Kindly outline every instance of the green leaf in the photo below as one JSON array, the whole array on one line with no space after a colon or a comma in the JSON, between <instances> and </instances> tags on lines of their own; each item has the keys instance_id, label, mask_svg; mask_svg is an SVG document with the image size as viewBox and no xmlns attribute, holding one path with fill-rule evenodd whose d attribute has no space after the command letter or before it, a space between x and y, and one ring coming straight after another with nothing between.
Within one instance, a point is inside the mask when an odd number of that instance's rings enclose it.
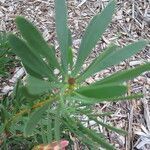
<instances>
[{"instance_id":1,"label":"green leaf","mask_svg":"<svg viewBox=\"0 0 150 150\"><path fill-rule=\"evenodd\" d=\"M146 71L149 71L150 69L150 63L148 63L143 65L133 68L135 69L131 69L120 72L114 73L114 74L107 77L101 80L94 83L93 85L109 84L110 83L122 83L122 82L130 80L138 76L142 73Z\"/></svg>"},{"instance_id":2,"label":"green leaf","mask_svg":"<svg viewBox=\"0 0 150 150\"><path fill-rule=\"evenodd\" d=\"M73 56L72 45L72 41L71 32L69 28L68 29L68 47L69 45L68 50L68 63L70 66L71 71L72 70L73 64Z\"/></svg>"},{"instance_id":3,"label":"green leaf","mask_svg":"<svg viewBox=\"0 0 150 150\"><path fill-rule=\"evenodd\" d=\"M143 94L132 94L134 95L126 96L122 96L116 97L110 100L114 102L123 100L127 100L138 99L143 97Z\"/></svg>"},{"instance_id":4,"label":"green leaf","mask_svg":"<svg viewBox=\"0 0 150 150\"><path fill-rule=\"evenodd\" d=\"M1 116L0 117L0 121L4 123L7 121L10 116L8 111L7 110L6 106L1 104L0 107L0 112Z\"/></svg>"},{"instance_id":5,"label":"green leaf","mask_svg":"<svg viewBox=\"0 0 150 150\"><path fill-rule=\"evenodd\" d=\"M52 132L53 134L52 129L53 129L52 126L53 121L52 120L51 115L48 111L47 118L47 139L48 143L51 143L53 138L53 135ZM50 109L49 110L50 112Z\"/></svg>"},{"instance_id":6,"label":"green leaf","mask_svg":"<svg viewBox=\"0 0 150 150\"><path fill-rule=\"evenodd\" d=\"M61 136L60 133L60 115L59 117L60 113L60 110L59 105L58 107L55 114L56 114L54 120L54 136L56 141L59 141Z\"/></svg>"},{"instance_id":7,"label":"green leaf","mask_svg":"<svg viewBox=\"0 0 150 150\"><path fill-rule=\"evenodd\" d=\"M34 100L35 100L39 99L39 95L36 95L30 94L28 89L24 86L23 85L20 89L20 96L22 99L22 100L26 99L32 106Z\"/></svg>"},{"instance_id":8,"label":"green leaf","mask_svg":"<svg viewBox=\"0 0 150 150\"><path fill-rule=\"evenodd\" d=\"M26 87L28 92L30 93L28 94L35 95L39 95L49 92L51 92L52 89L51 84L49 81L41 80L37 78L30 76L28 76L26 80L26 84L25 87Z\"/></svg>"},{"instance_id":9,"label":"green leaf","mask_svg":"<svg viewBox=\"0 0 150 150\"><path fill-rule=\"evenodd\" d=\"M67 118L63 118L63 124L65 124L65 125L70 131L71 132L77 136L77 138L85 144L92 147L92 148L97 149L98 148L98 144L91 139L87 136L80 130L79 130L77 125L75 121L74 123L71 118L65 117Z\"/></svg>"},{"instance_id":10,"label":"green leaf","mask_svg":"<svg viewBox=\"0 0 150 150\"><path fill-rule=\"evenodd\" d=\"M118 97L126 93L127 91L127 87L123 85L111 84L107 84L105 85L101 85L91 86L83 87L77 90L76 92L84 96L91 98L95 98L104 99Z\"/></svg>"},{"instance_id":11,"label":"green leaf","mask_svg":"<svg viewBox=\"0 0 150 150\"><path fill-rule=\"evenodd\" d=\"M97 120L97 118L88 116L90 120L92 120L96 122L98 124L99 124L104 127L119 134L123 135L127 135L127 132L121 129L117 128L116 128L108 124L104 123L101 121Z\"/></svg>"},{"instance_id":12,"label":"green leaf","mask_svg":"<svg viewBox=\"0 0 150 150\"><path fill-rule=\"evenodd\" d=\"M33 53L31 49L25 44L25 42L14 35L10 34L8 38L9 38L10 45L13 47L13 51L20 57L23 63L26 66L31 70L33 70L33 72L37 73L38 76L47 77L52 80L53 78L54 80L54 76L53 76L51 71L50 70L50 69L44 61L40 58L39 58L37 54ZM28 73L30 73L29 71Z\"/></svg>"},{"instance_id":13,"label":"green leaf","mask_svg":"<svg viewBox=\"0 0 150 150\"><path fill-rule=\"evenodd\" d=\"M66 7L65 0L55 0L55 17L56 27L57 37L58 39L61 52L61 56L62 66L64 73L67 73L68 69L68 63L67 65L68 55L68 35L67 18L67 12Z\"/></svg>"},{"instance_id":14,"label":"green leaf","mask_svg":"<svg viewBox=\"0 0 150 150\"><path fill-rule=\"evenodd\" d=\"M95 73L102 70L112 66L113 65L115 65L137 53L147 45L147 41L143 40L139 40L141 41L135 42L117 50L111 53L101 60L100 58L100 61L99 61L91 67L89 67L89 68L86 72L82 74L82 80L87 78L88 78L91 72L94 73ZM80 80L81 82L81 79L79 79Z\"/></svg>"},{"instance_id":15,"label":"green leaf","mask_svg":"<svg viewBox=\"0 0 150 150\"><path fill-rule=\"evenodd\" d=\"M81 108L79 107L75 110L81 114L84 114L90 117L98 117L102 118L100 117L110 116L114 113L112 112L102 112L104 113L100 112L94 112L92 107L89 105L89 108L85 106L84 105L84 109L83 107L81 104Z\"/></svg>"},{"instance_id":16,"label":"green leaf","mask_svg":"<svg viewBox=\"0 0 150 150\"><path fill-rule=\"evenodd\" d=\"M40 124L40 133L42 138L42 142L43 144L47 144L48 143L47 138L47 133L45 133L45 127L44 129L45 124L44 126L44 122L45 121L41 120L39 126Z\"/></svg>"},{"instance_id":17,"label":"green leaf","mask_svg":"<svg viewBox=\"0 0 150 150\"><path fill-rule=\"evenodd\" d=\"M32 113L29 118L26 124L24 134L25 132L25 136L29 136L32 135L33 132L39 122L42 118L42 116L46 111L48 109L49 105L45 104L47 105L45 105L41 107L37 110Z\"/></svg>"},{"instance_id":18,"label":"green leaf","mask_svg":"<svg viewBox=\"0 0 150 150\"><path fill-rule=\"evenodd\" d=\"M120 101L129 100L142 98L144 96L141 94L135 94L128 96L120 96L112 98L113 97L100 99L96 98L90 98L76 93L73 97L70 98L70 100L78 101L83 102L81 103L86 105L89 104L89 105L106 101L111 102L109 101L113 102Z\"/></svg>"},{"instance_id":19,"label":"green leaf","mask_svg":"<svg viewBox=\"0 0 150 150\"><path fill-rule=\"evenodd\" d=\"M72 70L73 64L73 55L72 48L70 46L68 49L68 63L70 66L71 71Z\"/></svg>"},{"instance_id":20,"label":"green leaf","mask_svg":"<svg viewBox=\"0 0 150 150\"><path fill-rule=\"evenodd\" d=\"M31 48L34 52L35 53L39 53L37 54L42 55L43 58L46 58L47 62L48 62L50 67L53 68L59 68L59 65L55 56L55 54L51 47L48 45L42 36L39 32L37 28L31 23L24 18L19 16L19 17L16 18L16 21L17 27L20 31L23 37L27 42L27 43Z\"/></svg>"},{"instance_id":21,"label":"green leaf","mask_svg":"<svg viewBox=\"0 0 150 150\"><path fill-rule=\"evenodd\" d=\"M88 77L94 74L95 72L95 70L94 69L97 64L101 62L106 58L112 53L117 50L118 46L117 46L113 44L109 46L108 45L108 49L107 47L105 51L104 49L104 52L95 59L92 63L79 77L79 79L77 79L79 82L84 80Z\"/></svg>"},{"instance_id":22,"label":"green leaf","mask_svg":"<svg viewBox=\"0 0 150 150\"><path fill-rule=\"evenodd\" d=\"M88 56L102 35L107 28L110 22L115 9L115 2L116 1L112 0L106 7L102 12L94 17L93 18L87 28L84 35L82 40L81 43L79 50L77 61L75 67L75 71L74 69L73 75L76 75L79 71L85 60Z\"/></svg>"},{"instance_id":23,"label":"green leaf","mask_svg":"<svg viewBox=\"0 0 150 150\"><path fill-rule=\"evenodd\" d=\"M107 140L102 138L97 134L99 133L94 132L94 131L89 129L85 127L80 123L78 121L78 126L80 131L81 131L85 134L86 134L96 142L100 144L101 147L106 149L107 150L115 150L115 148L106 141Z\"/></svg>"},{"instance_id":24,"label":"green leaf","mask_svg":"<svg viewBox=\"0 0 150 150\"><path fill-rule=\"evenodd\" d=\"M0 127L0 135L2 135L3 131L4 133L5 128L4 124L1 124Z\"/></svg>"},{"instance_id":25,"label":"green leaf","mask_svg":"<svg viewBox=\"0 0 150 150\"><path fill-rule=\"evenodd\" d=\"M0 31L0 59L2 56L3 55L8 52L8 51L10 47L9 43L8 42L8 36L6 32L4 31Z\"/></svg>"},{"instance_id":26,"label":"green leaf","mask_svg":"<svg viewBox=\"0 0 150 150\"><path fill-rule=\"evenodd\" d=\"M71 70L72 70L73 64L73 58L72 45L72 41L71 32L69 28L68 29L68 63Z\"/></svg>"},{"instance_id":27,"label":"green leaf","mask_svg":"<svg viewBox=\"0 0 150 150\"><path fill-rule=\"evenodd\" d=\"M26 65L22 62L23 65L27 73L32 76L36 78L40 79L44 80L43 79L42 75L39 74L31 69Z\"/></svg>"},{"instance_id":28,"label":"green leaf","mask_svg":"<svg viewBox=\"0 0 150 150\"><path fill-rule=\"evenodd\" d=\"M71 47L72 47L72 38L70 29L68 27L68 46Z\"/></svg>"}]
</instances>

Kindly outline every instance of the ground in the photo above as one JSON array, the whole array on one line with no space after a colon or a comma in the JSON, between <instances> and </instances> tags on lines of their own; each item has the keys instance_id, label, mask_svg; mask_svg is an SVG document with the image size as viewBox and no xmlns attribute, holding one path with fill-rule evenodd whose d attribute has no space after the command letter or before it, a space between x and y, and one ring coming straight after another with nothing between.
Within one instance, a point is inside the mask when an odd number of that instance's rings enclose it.
<instances>
[{"instance_id":1,"label":"ground","mask_svg":"<svg viewBox=\"0 0 150 150\"><path fill-rule=\"evenodd\" d=\"M108 111L112 111L114 114L109 117L104 118L107 123L110 123L117 127L123 128L129 133L127 137L124 137L107 131L100 127L99 126L99 130L108 136L109 140L120 150L129 150L131 149L146 150L150 149L150 117L149 113L150 108L150 104L149 100L150 96L150 73L148 72L129 82L130 90L128 94L132 92L138 92L143 91L145 95L143 99L125 102L109 103L97 104L95 108L99 111L103 112ZM150 0L117 0L116 12L113 17L112 21L107 30L87 61L83 67L87 67L93 59L99 55L103 50L107 46L112 43L115 43L120 46L123 46L139 39L150 39ZM23 15L36 25L43 34L46 40L54 45L57 50L58 44L56 40L55 28L54 13L54 0L0 0L0 31L14 32L18 32L15 25L14 21L15 17L19 15ZM108 2L108 0L67 0L68 4L68 24L71 30L73 40L74 54L76 54L82 36L87 25L93 16L100 12L104 8ZM145 49L132 58L121 63L120 65L109 68L101 72L86 80L87 84L89 84L112 73L123 69L132 68L147 61L150 61L150 44ZM7 85L9 91L14 84L12 79L17 72L21 67L20 66L16 68L15 67L14 71L7 81L1 80L1 90L5 92L4 89ZM19 77L23 77L24 73L20 71Z\"/></svg>"}]
</instances>

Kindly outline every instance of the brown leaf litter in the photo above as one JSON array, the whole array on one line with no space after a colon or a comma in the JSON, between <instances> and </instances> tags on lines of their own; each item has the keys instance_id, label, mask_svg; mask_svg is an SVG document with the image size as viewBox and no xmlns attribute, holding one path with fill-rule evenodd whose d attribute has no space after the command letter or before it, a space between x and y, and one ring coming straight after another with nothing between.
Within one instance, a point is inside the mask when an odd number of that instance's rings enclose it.
<instances>
[{"instance_id":1,"label":"brown leaf litter","mask_svg":"<svg viewBox=\"0 0 150 150\"><path fill-rule=\"evenodd\" d=\"M99 127L99 131L103 132L107 136L111 143L115 145L119 150L128 150L132 149L143 150L150 150L150 118L149 114L150 104L149 99L150 101L150 73L147 72L130 82L129 83L131 87L130 92L136 93L144 90L145 98L141 100L136 101L120 102L97 104L95 108L99 110L100 112L111 111L114 113L108 117L104 117L103 121L111 124L117 127L127 130L129 134L126 138L117 134L109 132L100 126ZM123 46L127 44L142 38L150 40L150 0L117 0L117 6L116 13L113 17L112 22L100 41L87 60L84 69L88 66L91 61L101 53L106 46L113 42L118 45ZM35 24L40 30L47 41L53 43L57 49L58 47L58 43L56 39L54 17L54 0L0 0L0 31L17 32L14 22L15 17L19 15L23 15ZM108 0L68 0L68 14L69 16L68 23L72 33L74 51L75 55L81 41L81 38L87 25L93 16L100 12L104 8L108 2ZM114 66L98 73L92 77L87 80L88 85L94 81L109 75L110 74L117 71L128 68L134 68L135 66L150 60L150 45L148 45L143 51L134 56L130 59L121 63L117 66ZM11 87L14 83L1 81L2 87L9 86ZM14 75L10 77L10 81L11 80ZM79 147L75 141L74 143L78 146Z\"/></svg>"}]
</instances>

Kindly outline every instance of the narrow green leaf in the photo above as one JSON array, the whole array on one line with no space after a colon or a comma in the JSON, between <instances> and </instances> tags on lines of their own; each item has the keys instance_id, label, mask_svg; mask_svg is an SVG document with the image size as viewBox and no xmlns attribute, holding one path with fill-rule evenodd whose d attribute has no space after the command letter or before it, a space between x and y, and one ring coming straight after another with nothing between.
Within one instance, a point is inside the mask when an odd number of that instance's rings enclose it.
<instances>
[{"instance_id":1,"label":"narrow green leaf","mask_svg":"<svg viewBox=\"0 0 150 150\"><path fill-rule=\"evenodd\" d=\"M33 27L33 24L25 19L25 18L18 16L16 19L17 28L19 29L23 37L27 42L30 47L31 47L34 52L40 54L38 55L42 55L43 58L47 58L46 59L49 64L51 68L59 68L59 65L57 59L56 59L54 51L52 49L46 42L38 30L34 25Z\"/></svg>"},{"instance_id":2,"label":"narrow green leaf","mask_svg":"<svg viewBox=\"0 0 150 150\"><path fill-rule=\"evenodd\" d=\"M0 135L2 135L3 131L4 133L5 128L4 124L1 124L0 127Z\"/></svg>"},{"instance_id":3,"label":"narrow green leaf","mask_svg":"<svg viewBox=\"0 0 150 150\"><path fill-rule=\"evenodd\" d=\"M87 78L88 78L90 74L91 76L91 71L94 74L95 73L102 70L112 66L113 65L115 65L128 58L131 57L131 56L136 54L147 45L147 41L143 40L139 40L141 41L135 42L126 46L122 48L118 49L115 51L106 56L103 60L97 61L98 62L91 67L89 67L89 69L84 73L83 73L81 78L82 78L82 81ZM78 80L80 80L81 82L81 79Z\"/></svg>"},{"instance_id":4,"label":"narrow green leaf","mask_svg":"<svg viewBox=\"0 0 150 150\"><path fill-rule=\"evenodd\" d=\"M98 124L99 124L104 127L119 134L123 135L127 135L127 132L121 129L117 128L116 128L108 124L104 123L101 121L97 120L97 118L88 116L90 120L92 120L96 122Z\"/></svg>"},{"instance_id":5,"label":"narrow green leaf","mask_svg":"<svg viewBox=\"0 0 150 150\"><path fill-rule=\"evenodd\" d=\"M55 0L55 17L56 27L57 37L58 39L61 52L61 58L63 70L66 74L68 70L68 63L67 65L68 55L68 35L67 18L67 12L66 7L65 0Z\"/></svg>"},{"instance_id":6,"label":"narrow green leaf","mask_svg":"<svg viewBox=\"0 0 150 150\"><path fill-rule=\"evenodd\" d=\"M42 116L46 111L48 109L49 105L45 104L47 105L45 105L41 107L37 110L32 113L29 118L26 124L24 134L25 132L25 136L29 136L32 135L33 132L36 127L36 126L42 118Z\"/></svg>"},{"instance_id":7,"label":"narrow green leaf","mask_svg":"<svg viewBox=\"0 0 150 150\"><path fill-rule=\"evenodd\" d=\"M25 42L14 35L10 34L8 38L9 38L9 42L12 47L14 52L20 57L23 63L24 64L31 70L39 75L43 77L47 77L52 80L53 78L54 80L54 76L53 76L51 71L50 70L50 69L45 62L41 59L34 53L32 51L25 43ZM29 71L28 73L30 73Z\"/></svg>"},{"instance_id":8,"label":"narrow green leaf","mask_svg":"<svg viewBox=\"0 0 150 150\"><path fill-rule=\"evenodd\" d=\"M129 100L138 99L143 97L143 94L132 94L134 95L126 96L122 96L116 97L110 100L113 102L124 100Z\"/></svg>"},{"instance_id":9,"label":"narrow green leaf","mask_svg":"<svg viewBox=\"0 0 150 150\"><path fill-rule=\"evenodd\" d=\"M42 75L39 74L31 69L29 68L31 67L29 67L22 62L23 65L27 73L32 76L36 78L40 79L44 80L43 79Z\"/></svg>"},{"instance_id":10,"label":"narrow green leaf","mask_svg":"<svg viewBox=\"0 0 150 150\"><path fill-rule=\"evenodd\" d=\"M77 61L75 67L75 71L74 69L73 75L76 75L79 71L85 60L92 50L100 38L103 33L104 33L108 26L111 21L111 19L115 9L115 2L116 1L112 0L106 7L102 12L94 17L93 18L87 28L84 35L82 40L81 43L79 50Z\"/></svg>"},{"instance_id":11,"label":"narrow green leaf","mask_svg":"<svg viewBox=\"0 0 150 150\"><path fill-rule=\"evenodd\" d=\"M112 83L122 83L122 82L130 80L138 76L142 73L146 71L149 71L150 69L150 63L146 63L146 64L136 67L133 69L126 70L121 72L114 73L114 74L107 77L101 80L94 83L93 85L98 85Z\"/></svg>"},{"instance_id":12,"label":"narrow green leaf","mask_svg":"<svg viewBox=\"0 0 150 150\"><path fill-rule=\"evenodd\" d=\"M72 70L73 64L73 58L72 45L72 41L71 32L69 28L68 29L68 63L70 66L71 71Z\"/></svg>"},{"instance_id":13,"label":"narrow green leaf","mask_svg":"<svg viewBox=\"0 0 150 150\"><path fill-rule=\"evenodd\" d=\"M39 99L39 95L36 95L30 94L28 89L24 86L23 85L20 89L21 96L20 94L20 96L23 100L24 98L27 99L28 103L29 101L32 106L33 102L33 101Z\"/></svg>"},{"instance_id":14,"label":"narrow green leaf","mask_svg":"<svg viewBox=\"0 0 150 150\"><path fill-rule=\"evenodd\" d=\"M71 71L72 70L73 64L73 55L72 48L70 46L68 49L68 63L70 66Z\"/></svg>"},{"instance_id":15,"label":"narrow green leaf","mask_svg":"<svg viewBox=\"0 0 150 150\"><path fill-rule=\"evenodd\" d=\"M110 112L97 112L93 111L93 108L91 106L87 107L82 105L81 103L79 108L78 106L76 109L76 111L77 111L81 113L82 114L86 114L87 116L96 117L96 116L99 117L109 116L113 114L113 112L108 111Z\"/></svg>"},{"instance_id":16,"label":"narrow green leaf","mask_svg":"<svg viewBox=\"0 0 150 150\"><path fill-rule=\"evenodd\" d=\"M99 133L94 132L94 131L84 127L81 123L78 122L78 124L79 130L80 130L84 133L86 134L96 142L100 144L101 147L106 149L107 150L115 150L115 148L106 141L107 140L102 138L97 134Z\"/></svg>"},{"instance_id":17,"label":"narrow green leaf","mask_svg":"<svg viewBox=\"0 0 150 150\"><path fill-rule=\"evenodd\" d=\"M58 141L60 140L60 135L61 137L60 132L60 119L59 114L60 116L59 110L55 110L57 111L55 116L54 123L54 132L55 140ZM58 107L58 109L59 109L59 108Z\"/></svg>"},{"instance_id":18,"label":"narrow green leaf","mask_svg":"<svg viewBox=\"0 0 150 150\"><path fill-rule=\"evenodd\" d=\"M141 94L135 94L128 96L122 96L106 98L101 99L99 98L91 98L81 95L77 93L72 97L70 97L70 100L79 101L77 102L82 102L82 104L89 105L93 105L93 104L102 102L106 101L111 102L109 101L113 102L120 101L129 100L142 98L144 96Z\"/></svg>"},{"instance_id":19,"label":"narrow green leaf","mask_svg":"<svg viewBox=\"0 0 150 150\"><path fill-rule=\"evenodd\" d=\"M125 94L127 91L127 87L123 85L111 84L107 84L105 85L101 85L91 86L83 87L77 90L76 92L84 96L91 98L95 98L104 99L118 97Z\"/></svg>"},{"instance_id":20,"label":"narrow green leaf","mask_svg":"<svg viewBox=\"0 0 150 150\"><path fill-rule=\"evenodd\" d=\"M26 80L26 84L25 87L26 87L28 92L32 95L40 95L44 93L50 92L52 90L51 87L52 89L51 84L49 81L41 80L37 78L30 76L28 76Z\"/></svg>"},{"instance_id":21,"label":"narrow green leaf","mask_svg":"<svg viewBox=\"0 0 150 150\"><path fill-rule=\"evenodd\" d=\"M71 47L72 47L72 38L70 29L68 27L68 46Z\"/></svg>"},{"instance_id":22,"label":"narrow green leaf","mask_svg":"<svg viewBox=\"0 0 150 150\"><path fill-rule=\"evenodd\" d=\"M53 138L52 129L52 123L53 123L52 119L50 115L52 114L48 113L47 116L47 139L48 143L51 143Z\"/></svg>"},{"instance_id":23,"label":"narrow green leaf","mask_svg":"<svg viewBox=\"0 0 150 150\"><path fill-rule=\"evenodd\" d=\"M63 122L65 125L70 131L71 132L75 134L83 143L94 148L95 149L99 148L98 147L98 144L91 139L87 136L80 130L79 131L78 127L76 123L71 120L73 119L71 119L67 117L68 118L63 118Z\"/></svg>"},{"instance_id":24,"label":"narrow green leaf","mask_svg":"<svg viewBox=\"0 0 150 150\"><path fill-rule=\"evenodd\" d=\"M79 77L80 78L76 80L79 82L85 80L86 78L94 74L95 72L96 71L92 68L95 68L96 65L101 62L106 58L112 53L117 50L118 46L117 46L113 44L109 46L107 46L109 47L105 49L103 53L96 58L92 63ZM89 73L86 73L87 72Z\"/></svg>"},{"instance_id":25,"label":"narrow green leaf","mask_svg":"<svg viewBox=\"0 0 150 150\"><path fill-rule=\"evenodd\" d=\"M45 133L44 124L42 119L40 122L40 133L42 138L42 142L43 144L47 144L48 143L47 138L47 133Z\"/></svg>"},{"instance_id":26,"label":"narrow green leaf","mask_svg":"<svg viewBox=\"0 0 150 150\"><path fill-rule=\"evenodd\" d=\"M1 104L0 107L0 115L1 113L0 118L1 122L5 123L10 116L9 113L5 107L7 106Z\"/></svg>"}]
</instances>

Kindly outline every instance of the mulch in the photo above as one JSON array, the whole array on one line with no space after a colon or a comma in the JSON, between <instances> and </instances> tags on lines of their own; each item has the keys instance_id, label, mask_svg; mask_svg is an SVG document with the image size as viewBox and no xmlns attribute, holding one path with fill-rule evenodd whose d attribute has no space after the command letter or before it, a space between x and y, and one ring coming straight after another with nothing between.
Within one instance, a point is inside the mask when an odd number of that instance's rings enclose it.
<instances>
[{"instance_id":1,"label":"mulch","mask_svg":"<svg viewBox=\"0 0 150 150\"><path fill-rule=\"evenodd\" d=\"M97 104L94 109L103 112L110 111L114 113L108 117L104 117L103 121L111 124L117 127L122 128L129 132L127 137L126 137L110 132L104 129L100 125L99 130L107 136L111 143L115 145L119 150L128 150L132 149L143 150L150 150L150 73L148 72L127 83L130 85L129 95L131 93L143 92L146 96L142 99L124 102L109 102L101 104ZM88 59L87 59L83 68L86 68L92 61L96 57L102 52L104 48L108 46L109 44L114 43L120 46L123 46L139 39L150 39L150 0L117 0L117 5L116 12L113 17L112 21L102 38L98 43ZM43 34L44 38L50 43L54 44L55 48L58 49L58 43L56 39L55 25L54 14L54 0L0 0L0 31L4 31L18 33L14 21L15 17L19 15L23 15L24 16L36 25ZM92 17L101 11L107 4L109 0L68 0L68 25L72 33L74 53L75 57L85 29ZM147 61L150 62L150 44L145 49L136 55L129 59L123 62L116 66L114 66L98 73L86 80L86 83L89 84L93 82L109 75L114 72L129 68L134 68L134 67ZM11 91L15 81L10 82L15 75L18 70L18 69L14 69L14 74L10 76L7 82L0 81L1 87L2 85L1 92L3 94L5 93L4 88L8 87L7 92ZM21 69L21 73L17 78L22 77L23 74Z\"/></svg>"}]
</instances>

